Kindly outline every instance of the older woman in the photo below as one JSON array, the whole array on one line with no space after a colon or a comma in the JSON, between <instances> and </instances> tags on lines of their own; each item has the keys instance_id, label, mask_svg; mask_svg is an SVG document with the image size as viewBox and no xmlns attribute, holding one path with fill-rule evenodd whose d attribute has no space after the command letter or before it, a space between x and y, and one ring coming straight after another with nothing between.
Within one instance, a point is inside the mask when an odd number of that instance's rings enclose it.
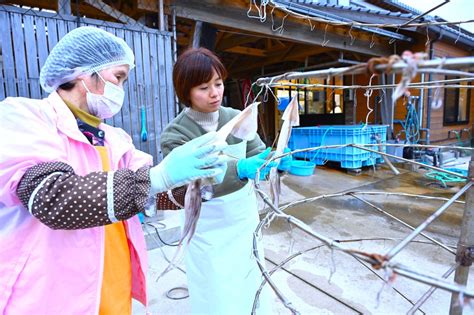
<instances>
[{"instance_id":1,"label":"older woman","mask_svg":"<svg viewBox=\"0 0 474 315\"><path fill-rule=\"evenodd\" d=\"M0 314L131 314L131 297L147 304L145 274L147 268L146 249L142 230L136 214L143 210L150 199L158 193L190 182L198 178L215 177L225 172L225 164L217 158L215 153L223 149L205 144L213 138L212 134L191 141L169 155L159 165L151 167L152 157L135 149L129 136L123 130L101 123L102 119L111 117L120 111L124 98L123 84L134 65L134 54L124 41L98 28L82 27L72 31L62 38L52 50L41 70L40 81L44 90L51 93L47 99L8 98L0 103L0 135L0 249Z\"/></svg>"}]
</instances>

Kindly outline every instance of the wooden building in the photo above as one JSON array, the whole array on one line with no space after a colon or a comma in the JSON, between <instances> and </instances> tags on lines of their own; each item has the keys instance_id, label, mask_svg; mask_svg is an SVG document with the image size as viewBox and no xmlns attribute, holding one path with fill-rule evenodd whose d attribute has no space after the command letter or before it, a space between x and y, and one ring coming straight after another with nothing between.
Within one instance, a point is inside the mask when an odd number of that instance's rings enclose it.
<instances>
[{"instance_id":1,"label":"wooden building","mask_svg":"<svg viewBox=\"0 0 474 315\"><path fill-rule=\"evenodd\" d=\"M178 52L197 42L217 52L223 59L230 72L230 79L227 84L229 106L238 107L244 103L249 84L258 78L294 71L304 71L334 67L341 67L364 62L375 56L387 56L409 50L413 52L425 52L429 59L470 56L474 47L474 35L456 26L440 25L421 26L404 29L337 26L325 23L319 23L285 12L282 8L306 16L337 21L354 21L364 23L404 24L410 21L425 22L436 21L431 16L419 16L423 13L396 1L273 1L278 7L259 7L246 1L186 1L170 1L169 8L176 16ZM418 111L420 135L419 142L428 143L470 142L472 119L470 113L474 105L470 89L440 89L443 105L435 110L431 105L435 90L412 90L413 104ZM303 126L326 124L357 124L366 121L368 111L363 90L311 89L278 88L274 93L279 96L298 96L302 114L301 118ZM402 140L406 139L401 126L407 115L406 100L400 100L393 109L390 101L391 90L381 93L374 93L369 102L374 111L368 118L369 123L394 125L389 137L399 136ZM272 141L278 127L279 113L271 96L264 110L265 126L266 131L262 134L268 142ZM334 77L329 81L322 79L308 79L293 83L351 84L368 85L369 75ZM399 76L387 75L378 78L378 82L399 82ZM417 82L447 78L438 76L418 76L412 81ZM263 21L260 10L266 9L266 17Z\"/></svg>"}]
</instances>

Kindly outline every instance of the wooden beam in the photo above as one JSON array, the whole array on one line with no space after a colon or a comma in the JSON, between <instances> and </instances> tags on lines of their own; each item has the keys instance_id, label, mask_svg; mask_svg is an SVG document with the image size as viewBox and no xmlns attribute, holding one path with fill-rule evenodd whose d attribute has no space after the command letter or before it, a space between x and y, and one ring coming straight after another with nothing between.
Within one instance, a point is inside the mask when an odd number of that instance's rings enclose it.
<instances>
[{"instance_id":1,"label":"wooden beam","mask_svg":"<svg viewBox=\"0 0 474 315\"><path fill-rule=\"evenodd\" d=\"M276 39L277 40L273 40L280 46L283 47L287 46L280 40Z\"/></svg>"},{"instance_id":2,"label":"wooden beam","mask_svg":"<svg viewBox=\"0 0 474 315\"><path fill-rule=\"evenodd\" d=\"M58 0L58 9L57 11L59 15L71 15L71 5L70 0Z\"/></svg>"},{"instance_id":3,"label":"wooden beam","mask_svg":"<svg viewBox=\"0 0 474 315\"><path fill-rule=\"evenodd\" d=\"M231 34L228 34L231 36L228 36L224 39L222 39L217 48L220 50L226 50L233 47L238 46L245 44L254 42L258 40L258 38L256 37L250 36L248 37L240 35L239 36Z\"/></svg>"},{"instance_id":4,"label":"wooden beam","mask_svg":"<svg viewBox=\"0 0 474 315\"><path fill-rule=\"evenodd\" d=\"M305 57L309 56L318 55L322 53L325 53L334 50L334 49L327 47L311 47L305 46L301 47L297 47L290 52L292 53L287 54L285 60L298 60ZM279 57L274 57L277 58Z\"/></svg>"},{"instance_id":5,"label":"wooden beam","mask_svg":"<svg viewBox=\"0 0 474 315\"><path fill-rule=\"evenodd\" d=\"M235 47L229 48L225 50L227 52L253 56L264 57L266 56L266 52L264 50L241 46L237 46Z\"/></svg>"},{"instance_id":6,"label":"wooden beam","mask_svg":"<svg viewBox=\"0 0 474 315\"><path fill-rule=\"evenodd\" d=\"M220 46L219 45L222 41L225 35L225 33L222 33L224 32L218 30L217 34L216 35L216 47Z\"/></svg>"},{"instance_id":7,"label":"wooden beam","mask_svg":"<svg viewBox=\"0 0 474 315\"><path fill-rule=\"evenodd\" d=\"M315 47L313 48L305 46L303 47L297 47L293 50L293 46L287 47L287 49L272 53L268 53L266 58L258 61L252 60L246 62L238 63L234 69L230 69L229 72L236 73L246 72L251 70L255 68L261 68L259 67L280 63L289 60L293 60L308 56L319 54L333 49L326 47ZM286 59L285 56L289 56Z\"/></svg>"},{"instance_id":8,"label":"wooden beam","mask_svg":"<svg viewBox=\"0 0 474 315\"><path fill-rule=\"evenodd\" d=\"M282 61L286 59L286 58L295 47L295 45L294 43L290 43L292 44L288 45L286 49L285 49L283 54L279 55L278 54L276 55L280 62L281 61Z\"/></svg>"},{"instance_id":9,"label":"wooden beam","mask_svg":"<svg viewBox=\"0 0 474 315\"><path fill-rule=\"evenodd\" d=\"M258 20L248 18L245 10L223 5L216 6L213 0L181 0L175 2L177 16L188 19L204 21L209 23L241 30L251 30L256 33L270 36L296 42L320 46L325 33L324 29L315 29L312 31L303 24L286 20L283 33L272 31L272 26L271 19L268 19L263 23ZM328 33L326 35L327 47L338 49L358 52L374 56L380 56L389 55L393 52L389 45L377 44L370 49L370 40L357 40L350 46L350 37L345 34Z\"/></svg>"},{"instance_id":10,"label":"wooden beam","mask_svg":"<svg viewBox=\"0 0 474 315\"><path fill-rule=\"evenodd\" d=\"M156 0L136 0L137 9L152 12L159 13L159 9L157 6Z\"/></svg>"},{"instance_id":11,"label":"wooden beam","mask_svg":"<svg viewBox=\"0 0 474 315\"><path fill-rule=\"evenodd\" d=\"M189 46L190 44L190 42L189 37L185 36L178 36L177 39L177 43L182 46Z\"/></svg>"},{"instance_id":12,"label":"wooden beam","mask_svg":"<svg viewBox=\"0 0 474 315\"><path fill-rule=\"evenodd\" d=\"M84 0L84 2L93 7L103 12L121 22L127 24L137 24L138 22L120 11L108 5L101 0Z\"/></svg>"},{"instance_id":13,"label":"wooden beam","mask_svg":"<svg viewBox=\"0 0 474 315\"><path fill-rule=\"evenodd\" d=\"M193 38L191 44L192 46L190 47L194 48L198 48L200 45L201 38L202 34L202 28L203 22L201 21L196 21L194 26L193 33Z\"/></svg>"},{"instance_id":14,"label":"wooden beam","mask_svg":"<svg viewBox=\"0 0 474 315\"><path fill-rule=\"evenodd\" d=\"M164 6L163 0L159 0L159 27L160 31L166 31L165 25L165 21Z\"/></svg>"},{"instance_id":15,"label":"wooden beam","mask_svg":"<svg viewBox=\"0 0 474 315\"><path fill-rule=\"evenodd\" d=\"M76 15L76 12L79 10L80 15L84 15L89 18L102 20L113 21L117 21L108 15L91 7L91 6L84 4L81 1L79 4L79 8L77 8L75 1L71 3L72 9L72 14ZM57 11L57 2L51 1L26 0L16 0L12 1L2 2L2 4L17 5L23 6L34 7L55 11Z\"/></svg>"},{"instance_id":16,"label":"wooden beam","mask_svg":"<svg viewBox=\"0 0 474 315\"><path fill-rule=\"evenodd\" d=\"M273 46L272 39L268 38L266 40L266 49L270 50L271 48L272 50Z\"/></svg>"},{"instance_id":17,"label":"wooden beam","mask_svg":"<svg viewBox=\"0 0 474 315\"><path fill-rule=\"evenodd\" d=\"M228 63L228 69L232 68L232 67L239 59L236 55L230 63Z\"/></svg>"}]
</instances>

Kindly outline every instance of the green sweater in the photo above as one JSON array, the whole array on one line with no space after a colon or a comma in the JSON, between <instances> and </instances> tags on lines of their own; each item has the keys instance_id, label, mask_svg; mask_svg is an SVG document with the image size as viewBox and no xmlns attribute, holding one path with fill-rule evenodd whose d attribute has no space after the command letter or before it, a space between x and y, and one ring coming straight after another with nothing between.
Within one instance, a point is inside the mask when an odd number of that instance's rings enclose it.
<instances>
[{"instance_id":1,"label":"green sweater","mask_svg":"<svg viewBox=\"0 0 474 315\"><path fill-rule=\"evenodd\" d=\"M170 122L161 134L161 150L165 158L172 150L188 141L207 133L198 123L193 120L183 111L174 119ZM222 183L214 186L214 197L226 195L236 191L244 187L248 180L241 180L238 176L236 167L237 161L228 161L227 171ZM232 108L220 106L217 131L241 111ZM266 147L258 135L251 141L247 142L246 156L251 157L263 151ZM225 141L230 145L237 144L243 141L231 135Z\"/></svg>"}]
</instances>

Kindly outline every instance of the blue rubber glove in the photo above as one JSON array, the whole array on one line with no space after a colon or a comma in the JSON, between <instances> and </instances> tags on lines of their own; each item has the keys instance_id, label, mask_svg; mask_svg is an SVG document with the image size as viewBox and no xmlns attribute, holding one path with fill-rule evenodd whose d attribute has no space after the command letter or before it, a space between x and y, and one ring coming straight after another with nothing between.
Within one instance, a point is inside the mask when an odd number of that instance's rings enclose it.
<instances>
[{"instance_id":1,"label":"blue rubber glove","mask_svg":"<svg viewBox=\"0 0 474 315\"><path fill-rule=\"evenodd\" d=\"M240 159L237 163L237 172L240 179L255 179L257 170L266 162L266 158L270 155L271 148L267 148L266 150L259 154L245 159ZM271 168L277 166L277 164L274 160L267 165L267 166L260 170L260 174L259 179L264 181Z\"/></svg>"},{"instance_id":2,"label":"blue rubber glove","mask_svg":"<svg viewBox=\"0 0 474 315\"><path fill-rule=\"evenodd\" d=\"M277 169L284 172L288 172L290 170L292 163L292 159L293 161L292 155L288 155L280 159ZM285 148L283 153L287 153L292 151L288 148Z\"/></svg>"},{"instance_id":3,"label":"blue rubber glove","mask_svg":"<svg viewBox=\"0 0 474 315\"><path fill-rule=\"evenodd\" d=\"M219 164L216 164L215 167L218 168L222 169L222 172L219 174L213 177L213 181L212 182L214 185L222 183L224 179L225 175L227 171L227 160L225 160L225 161Z\"/></svg>"},{"instance_id":4,"label":"blue rubber glove","mask_svg":"<svg viewBox=\"0 0 474 315\"><path fill-rule=\"evenodd\" d=\"M222 182L223 178L222 174L225 174L227 166L227 158L218 154L228 145L225 143L218 145L207 144L214 140L216 132L211 132L194 139L174 149L161 163L154 167L150 168L151 194L154 194L187 184L197 179L204 178L213 178L216 183Z\"/></svg>"}]
</instances>

